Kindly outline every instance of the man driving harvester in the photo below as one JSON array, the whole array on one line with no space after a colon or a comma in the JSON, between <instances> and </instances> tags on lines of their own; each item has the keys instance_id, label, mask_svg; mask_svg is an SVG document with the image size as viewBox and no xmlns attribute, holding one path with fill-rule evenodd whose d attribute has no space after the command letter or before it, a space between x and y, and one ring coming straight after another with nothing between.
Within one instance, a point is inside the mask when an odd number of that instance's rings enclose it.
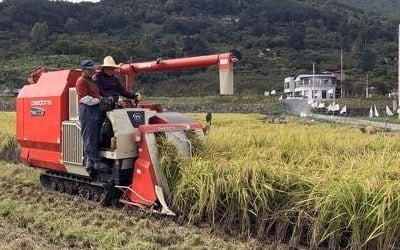
<instances>
[{"instance_id":1,"label":"man driving harvester","mask_svg":"<svg viewBox=\"0 0 400 250\"><path fill-rule=\"evenodd\" d=\"M134 99L135 103L138 103L141 99L141 95L138 93L134 93L127 90L122 86L118 78L114 74L115 70L119 67L111 56L106 56L103 61L103 63L100 67L102 69L93 76L93 80L98 88L102 99L100 102L100 140L99 144L101 148L109 148L111 145L110 140L113 136L111 123L106 117L106 111L112 110L118 105L120 109L123 106L120 102L119 95L129 99Z\"/></svg>"},{"instance_id":2,"label":"man driving harvester","mask_svg":"<svg viewBox=\"0 0 400 250\"><path fill-rule=\"evenodd\" d=\"M93 80L96 84L100 91L100 96L109 98L110 103L114 104L119 100L115 100L120 96L130 99L134 99L136 101L140 101L142 96L138 93L134 93L130 92L123 87L120 82L118 78L114 75L114 71L119 67L111 56L106 56L103 61L103 64L99 67L101 67L101 71L97 73L93 76Z\"/></svg>"}]
</instances>

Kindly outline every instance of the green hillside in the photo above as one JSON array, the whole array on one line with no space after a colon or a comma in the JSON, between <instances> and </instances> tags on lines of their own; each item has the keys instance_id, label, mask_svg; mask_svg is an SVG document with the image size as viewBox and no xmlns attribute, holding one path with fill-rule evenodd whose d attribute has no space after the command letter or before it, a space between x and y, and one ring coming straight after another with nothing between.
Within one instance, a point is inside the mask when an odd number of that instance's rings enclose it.
<instances>
[{"instance_id":1,"label":"green hillside","mask_svg":"<svg viewBox=\"0 0 400 250\"><path fill-rule=\"evenodd\" d=\"M373 12L382 14L397 18L399 21L400 11L400 1L396 0L340 0L343 2L351 6L358 8L367 12Z\"/></svg>"},{"instance_id":2,"label":"green hillside","mask_svg":"<svg viewBox=\"0 0 400 250\"><path fill-rule=\"evenodd\" d=\"M237 94L262 94L264 90L281 89L284 76L312 71L312 62L316 62L317 70L340 68L340 48L344 48L346 77L350 94L357 95L361 93L365 76L369 73L370 84L385 94L396 84L397 72L397 24L389 18L364 13L356 8L330 1L260 0L152 0L145 1L133 0L104 0L98 3L73 3L61 1L33 0L6 0L0 3L0 74L0 91L7 86L21 87L29 72L40 66L59 67L77 67L81 59L92 58L100 62L105 55L112 55L118 62L154 60L159 57L170 58L224 52L235 49L241 53L242 59L235 66L235 89ZM218 75L215 69L163 73L139 76L136 80L139 89L149 95L200 96L218 93Z\"/></svg>"}]
</instances>

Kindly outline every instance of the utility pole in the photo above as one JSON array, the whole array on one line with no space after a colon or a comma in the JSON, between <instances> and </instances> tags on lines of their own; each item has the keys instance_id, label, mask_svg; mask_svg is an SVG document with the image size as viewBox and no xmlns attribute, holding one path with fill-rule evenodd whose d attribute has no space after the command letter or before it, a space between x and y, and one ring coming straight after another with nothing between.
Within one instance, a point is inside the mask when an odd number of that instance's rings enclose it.
<instances>
[{"instance_id":1,"label":"utility pole","mask_svg":"<svg viewBox=\"0 0 400 250\"><path fill-rule=\"evenodd\" d=\"M367 72L366 85L366 98L369 98L369 85L368 87L369 83L369 76Z\"/></svg>"},{"instance_id":2,"label":"utility pole","mask_svg":"<svg viewBox=\"0 0 400 250\"><path fill-rule=\"evenodd\" d=\"M314 100L315 95L314 90L315 92L315 62L313 62L313 76L312 91L312 99Z\"/></svg>"},{"instance_id":3,"label":"utility pole","mask_svg":"<svg viewBox=\"0 0 400 250\"><path fill-rule=\"evenodd\" d=\"M399 26L399 48L398 48L399 50L398 61L399 59L398 64L398 103L397 107L399 110L400 102L400 24ZM400 113L398 113L399 117L400 120ZM397 113L397 110L396 111Z\"/></svg>"},{"instance_id":4,"label":"utility pole","mask_svg":"<svg viewBox=\"0 0 400 250\"><path fill-rule=\"evenodd\" d=\"M343 75L344 77L343 72L343 48L341 48L341 98L345 97L344 96L344 79Z\"/></svg>"}]
</instances>

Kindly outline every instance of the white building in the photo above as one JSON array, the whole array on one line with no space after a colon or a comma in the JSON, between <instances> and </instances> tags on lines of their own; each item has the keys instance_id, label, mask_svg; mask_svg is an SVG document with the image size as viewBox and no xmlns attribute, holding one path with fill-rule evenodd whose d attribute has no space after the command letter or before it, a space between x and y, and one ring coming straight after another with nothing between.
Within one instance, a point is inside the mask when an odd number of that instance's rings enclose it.
<instances>
[{"instance_id":1,"label":"white building","mask_svg":"<svg viewBox=\"0 0 400 250\"><path fill-rule=\"evenodd\" d=\"M323 99L333 99L335 94L336 94L337 78L334 74L320 74L316 75L308 74L301 74L296 77L286 77L284 80L284 93L289 97L298 97L306 99L312 99L313 97L320 100Z\"/></svg>"}]
</instances>

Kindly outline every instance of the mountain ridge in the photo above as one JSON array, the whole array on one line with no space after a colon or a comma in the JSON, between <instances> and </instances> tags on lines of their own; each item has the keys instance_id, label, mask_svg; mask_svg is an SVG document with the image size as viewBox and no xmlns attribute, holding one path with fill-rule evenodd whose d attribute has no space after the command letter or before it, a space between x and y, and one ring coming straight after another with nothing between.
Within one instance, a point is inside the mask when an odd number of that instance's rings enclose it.
<instances>
[{"instance_id":1,"label":"mountain ridge","mask_svg":"<svg viewBox=\"0 0 400 250\"><path fill-rule=\"evenodd\" d=\"M154 60L159 57L172 58L224 52L235 49L241 52L243 58L235 66L235 89L238 94L261 94L268 89L282 89L284 76L311 72L313 61L317 66L317 70L340 67L340 48L344 49L348 90L350 95L359 95L362 90L362 79L369 73L370 83L382 93L386 93L394 87L397 76L396 22L391 18L373 14L367 14L354 7L332 1L268 0L150 0L145 2L136 0L104 0L98 3L73 3L61 1L31 0L6 0L0 4L0 53L4 56L0 60L6 67L1 68L0 90L5 87L20 87L30 71L40 66L61 67L78 67L80 59L91 58L100 62L105 55L112 55L118 62ZM208 70L163 73L139 76L136 80L139 88L152 95L205 95L218 93L218 80L212 69Z\"/></svg>"}]
</instances>

